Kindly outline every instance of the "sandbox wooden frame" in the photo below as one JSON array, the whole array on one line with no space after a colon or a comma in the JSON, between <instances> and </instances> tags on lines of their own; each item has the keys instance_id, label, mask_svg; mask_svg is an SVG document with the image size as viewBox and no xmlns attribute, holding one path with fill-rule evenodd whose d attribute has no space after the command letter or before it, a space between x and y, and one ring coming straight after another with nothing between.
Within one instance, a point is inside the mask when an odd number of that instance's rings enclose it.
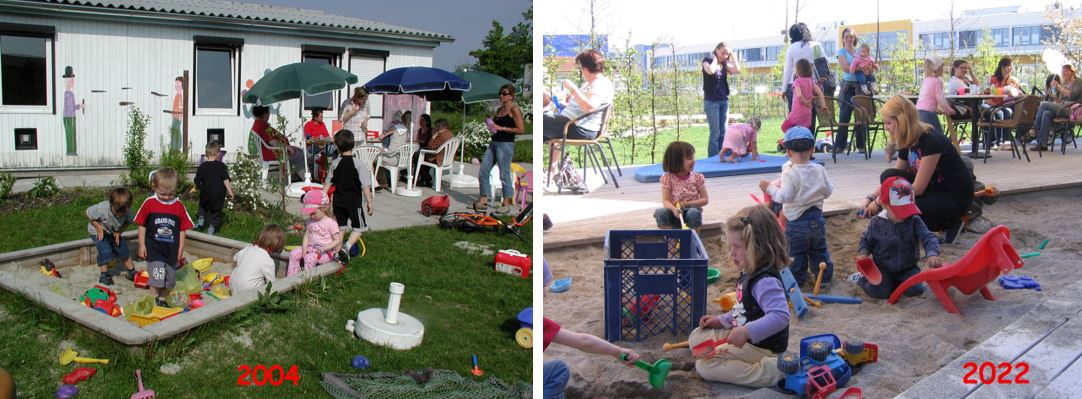
<instances>
[{"instance_id":1,"label":"sandbox wooden frame","mask_svg":"<svg viewBox=\"0 0 1082 399\"><path fill-rule=\"evenodd\" d=\"M30 285L10 273L0 270L0 287L19 294L88 328L129 346L143 345L168 338L239 310L257 300L259 291L254 290L239 293L221 301L211 301L197 311L185 313L142 327L136 325L122 318L111 317L49 290L47 287ZM42 257L48 257L58 266L94 266L94 245L90 238L72 241L0 254L0 266L15 263L20 267L38 268ZM235 240L188 231L185 246L186 252L198 258L211 257L220 262L231 263L236 252L252 244ZM288 263L288 251L271 255L276 263L276 274L279 278L272 286L273 291L281 293L292 289L306 280L318 276L326 276L337 272L342 267L336 262L327 263L283 279ZM130 231L123 234L124 239L134 239L138 232Z\"/></svg>"}]
</instances>

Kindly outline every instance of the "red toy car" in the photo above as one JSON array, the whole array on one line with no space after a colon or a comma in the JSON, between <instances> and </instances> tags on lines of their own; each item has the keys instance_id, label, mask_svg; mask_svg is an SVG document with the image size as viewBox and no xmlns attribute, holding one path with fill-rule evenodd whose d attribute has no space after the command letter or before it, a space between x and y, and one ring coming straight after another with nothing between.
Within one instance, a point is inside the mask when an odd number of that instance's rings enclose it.
<instances>
[{"instance_id":1,"label":"red toy car","mask_svg":"<svg viewBox=\"0 0 1082 399\"><path fill-rule=\"evenodd\" d=\"M450 205L449 197L446 195L435 195L427 198L421 203L421 213L427 217L434 214L445 215Z\"/></svg>"}]
</instances>

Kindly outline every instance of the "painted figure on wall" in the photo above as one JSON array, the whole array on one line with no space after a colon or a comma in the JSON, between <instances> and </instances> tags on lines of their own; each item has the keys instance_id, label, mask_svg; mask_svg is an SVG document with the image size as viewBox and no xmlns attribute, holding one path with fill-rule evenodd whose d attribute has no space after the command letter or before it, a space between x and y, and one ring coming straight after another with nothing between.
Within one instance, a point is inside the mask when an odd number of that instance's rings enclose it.
<instances>
[{"instance_id":1,"label":"painted figure on wall","mask_svg":"<svg viewBox=\"0 0 1082 399\"><path fill-rule=\"evenodd\" d=\"M172 109L172 122L170 130L170 134L171 140L170 145L170 149L174 151L178 151L182 149L182 125L184 114L184 82L183 77L178 76L175 80L175 92Z\"/></svg>"},{"instance_id":2,"label":"painted figure on wall","mask_svg":"<svg viewBox=\"0 0 1082 399\"><path fill-rule=\"evenodd\" d=\"M76 114L77 109L85 113L85 99L76 105L75 97L72 91L75 81L75 77L72 66L66 66L64 75L62 77L64 80L64 99L63 118L66 140L66 155L77 155Z\"/></svg>"}]
</instances>

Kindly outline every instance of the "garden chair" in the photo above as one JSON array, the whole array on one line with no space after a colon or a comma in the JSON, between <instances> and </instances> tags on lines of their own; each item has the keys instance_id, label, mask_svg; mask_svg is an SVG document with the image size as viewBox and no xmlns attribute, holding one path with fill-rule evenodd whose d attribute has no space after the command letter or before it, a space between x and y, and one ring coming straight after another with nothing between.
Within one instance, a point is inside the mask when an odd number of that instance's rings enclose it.
<instances>
[{"instance_id":1,"label":"garden chair","mask_svg":"<svg viewBox=\"0 0 1082 399\"><path fill-rule=\"evenodd\" d=\"M220 150L219 155L219 159L223 161L224 162L226 158L227 150ZM199 163L198 162L197 166L202 164L202 163L206 161L206 155L201 153Z\"/></svg>"},{"instance_id":2,"label":"garden chair","mask_svg":"<svg viewBox=\"0 0 1082 399\"><path fill-rule=\"evenodd\" d=\"M960 147L960 142L966 138L971 124L971 118L968 113L963 114L964 111L973 112L977 111L971 110L966 106L956 102L949 100L948 101L956 114L945 117L947 123L946 134L948 134L953 145L961 152Z\"/></svg>"},{"instance_id":3,"label":"garden chair","mask_svg":"<svg viewBox=\"0 0 1082 399\"><path fill-rule=\"evenodd\" d=\"M1069 141L1077 149L1077 138L1079 134L1079 127L1082 126L1082 102L1067 102L1057 113L1053 121L1052 131L1057 133L1055 135L1059 137L1061 141L1061 154L1065 155L1066 145ZM1055 141L1053 140L1053 147L1050 149L1054 151Z\"/></svg>"},{"instance_id":4,"label":"garden chair","mask_svg":"<svg viewBox=\"0 0 1082 399\"><path fill-rule=\"evenodd\" d=\"M414 183L415 187L419 177L422 166L431 166L434 170L433 189L437 192L441 192L441 186L443 171L446 169L449 173L453 166L453 158L462 140L460 137L454 137L440 145L436 150L420 149L414 177ZM425 160L425 155L432 154L438 154L442 152L444 156L441 164L432 163Z\"/></svg>"},{"instance_id":5,"label":"garden chair","mask_svg":"<svg viewBox=\"0 0 1082 399\"><path fill-rule=\"evenodd\" d=\"M952 286L967 296L979 291L984 299L994 302L994 298L986 285L999 277L1023 266L1023 261L1010 242L1010 232L1006 226L1000 225L989 230L959 261L934 269L925 270L905 281L897 287L888 300L888 304L895 304L905 291L914 286L926 282L946 311L956 314L961 314L946 290Z\"/></svg>"},{"instance_id":6,"label":"garden chair","mask_svg":"<svg viewBox=\"0 0 1082 399\"><path fill-rule=\"evenodd\" d=\"M1007 135L1008 142L1012 144L1012 156L1021 159L1023 154L1028 162L1031 162L1024 142L1018 135L1013 133L1033 126L1036 115L1040 102L1040 96L1028 95L1009 99L999 106L991 108L981 113L980 122L974 131L978 128L990 131L994 129L1004 129ZM1012 119L1007 120L991 120L990 116L1000 110L1009 107L1013 109ZM984 134L983 140L985 155L984 162L986 164L990 150L991 138L989 134ZM1022 146L1020 154L1018 148ZM1038 156L1042 156L1040 150Z\"/></svg>"},{"instance_id":7,"label":"garden chair","mask_svg":"<svg viewBox=\"0 0 1082 399\"><path fill-rule=\"evenodd\" d=\"M262 165L261 174L261 178L266 188L268 181L268 177L270 166L277 166L281 171L282 163L277 159L267 159L263 157L263 152L259 151ZM258 141L260 149L265 148L275 152L275 154L279 154L284 151L288 151L288 149L281 147L270 146L262 137L253 131L251 135L255 137ZM285 156L285 168L287 175L287 185L292 183L290 174L291 169L289 163L289 157Z\"/></svg>"},{"instance_id":8,"label":"garden chair","mask_svg":"<svg viewBox=\"0 0 1082 399\"><path fill-rule=\"evenodd\" d=\"M855 112L852 119L857 126L866 126L866 144L865 159L870 159L873 147L880 132L884 132L883 121L875 121L878 114L876 101L871 96L856 95L851 98L855 110L860 109L859 113ZM885 143L889 142L889 134L884 134L885 138ZM888 147L884 144L884 148Z\"/></svg>"},{"instance_id":9,"label":"garden chair","mask_svg":"<svg viewBox=\"0 0 1082 399\"><path fill-rule=\"evenodd\" d=\"M514 175L513 179L515 187L515 200L519 201L520 210L526 206L526 198L527 194L532 194L533 190L532 179L532 171L527 171L518 164L512 164L512 171Z\"/></svg>"},{"instance_id":10,"label":"garden chair","mask_svg":"<svg viewBox=\"0 0 1082 399\"><path fill-rule=\"evenodd\" d=\"M608 180L601 168L603 166L607 169L615 187L619 189L619 184L604 153L601 143L606 141L612 150L607 134L608 121L611 116L612 104L604 104L595 110L568 121L563 130L563 138L550 140L544 143L551 148L558 146L562 149L562 155L559 163L563 163L564 159L569 156L568 145L581 147L582 164L584 168L584 178L588 160L592 162L592 166L607 184ZM567 139L566 134L571 125L582 119L601 112L602 118L597 138L591 140L581 139ZM549 167L546 180L550 180L552 171ZM562 188L558 188L558 192L562 192ZM615 163L615 154L613 154Z\"/></svg>"},{"instance_id":11,"label":"garden chair","mask_svg":"<svg viewBox=\"0 0 1082 399\"><path fill-rule=\"evenodd\" d=\"M384 149L380 146L376 145L364 145L353 148L353 156L365 163L369 168L372 185L376 184L376 166L381 154L385 153Z\"/></svg>"},{"instance_id":12,"label":"garden chair","mask_svg":"<svg viewBox=\"0 0 1082 399\"><path fill-rule=\"evenodd\" d=\"M377 169L382 168L388 170L390 183L390 192L396 192L399 170L407 168L409 159L412 155L414 143L407 143L398 147L397 149L384 152L383 156L379 157ZM384 156L393 156L396 152L398 155L396 162L387 161ZM373 184L375 185L375 179Z\"/></svg>"},{"instance_id":13,"label":"garden chair","mask_svg":"<svg viewBox=\"0 0 1082 399\"><path fill-rule=\"evenodd\" d=\"M825 100L827 107L827 112L816 112L817 123L815 134L817 137L819 132L830 132L836 135L836 129L843 126L849 127L851 131L857 124L853 122L845 123L838 123L836 110L841 103L851 104L837 98L827 96ZM837 163L837 158L836 147L831 150L834 163ZM854 114L862 111L853 106ZM850 146L845 149L848 156ZM851 121L856 120L851 118ZM865 139L868 139L866 134ZM835 105L837 102L838 106Z\"/></svg>"}]
</instances>

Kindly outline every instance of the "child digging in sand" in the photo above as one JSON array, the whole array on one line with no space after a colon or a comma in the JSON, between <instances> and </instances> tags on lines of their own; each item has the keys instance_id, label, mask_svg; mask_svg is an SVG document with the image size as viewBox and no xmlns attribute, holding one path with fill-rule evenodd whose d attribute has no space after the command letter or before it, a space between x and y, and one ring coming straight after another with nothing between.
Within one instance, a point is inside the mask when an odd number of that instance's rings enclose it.
<instances>
[{"instance_id":1,"label":"child digging in sand","mask_svg":"<svg viewBox=\"0 0 1082 399\"><path fill-rule=\"evenodd\" d=\"M133 221L130 209L132 202L132 196L129 190L123 187L110 189L109 198L86 209L86 215L89 219L88 231L97 250L97 263L100 269L99 283L109 286L114 284L109 268L115 262L122 262L126 269L126 277L130 280L134 280L136 273L133 263L129 255L128 243L121 238L122 231Z\"/></svg>"},{"instance_id":2,"label":"child digging in sand","mask_svg":"<svg viewBox=\"0 0 1082 399\"><path fill-rule=\"evenodd\" d=\"M186 231L191 229L193 225L186 209L176 195L178 176L176 170L169 168L162 168L151 174L151 185L155 194L144 201L138 211L135 220L138 225L139 255L146 259L149 278L148 284L152 292L156 297L156 305L166 307L165 297L175 286L175 274L185 246Z\"/></svg>"},{"instance_id":3,"label":"child digging in sand","mask_svg":"<svg viewBox=\"0 0 1082 399\"><path fill-rule=\"evenodd\" d=\"M881 184L880 194L876 201L884 209L877 216L872 217L867 229L860 239L857 260L862 260L870 255L882 274L882 281L877 285L871 283L859 272L849 276L847 280L856 284L870 297L881 299L888 299L897 286L909 278L919 273L920 250L919 245L923 245L929 267L936 268L942 264L939 254L939 246L937 237L929 231L920 216L920 212L915 203L913 186L902 177L890 177ZM920 295L924 289L922 283L909 289L903 294L910 297Z\"/></svg>"},{"instance_id":4,"label":"child digging in sand","mask_svg":"<svg viewBox=\"0 0 1082 399\"><path fill-rule=\"evenodd\" d=\"M823 276L823 282L831 282L833 272L833 264L826 241L825 220L822 213L823 203L832 193L833 187L823 166L809 161L814 150L814 138L806 127L798 126L790 129L786 132L783 142L790 161L783 165L780 179L770 182L764 180L760 182L760 188L772 197L775 202L782 204L782 212L787 221L785 235L788 240L788 253L792 260L790 268L798 284L803 284L808 278L809 267L816 267L812 274L817 273L817 265L824 261L827 266Z\"/></svg>"},{"instance_id":5,"label":"child digging in sand","mask_svg":"<svg viewBox=\"0 0 1082 399\"><path fill-rule=\"evenodd\" d=\"M275 280L275 263L270 254L278 254L282 249L285 242L285 232L281 227L275 224L264 226L254 244L239 251L234 256L234 260L237 265L231 273L230 282L230 287L233 294L248 290L258 290Z\"/></svg>"},{"instance_id":6,"label":"child digging in sand","mask_svg":"<svg viewBox=\"0 0 1082 399\"><path fill-rule=\"evenodd\" d=\"M703 379L751 387L772 387L784 377L776 365L777 354L785 352L788 346L790 314L779 271L789 264L786 241L774 216L765 206L755 206L742 209L726 221L724 228L730 259L740 274L737 286L738 303L729 313L719 316L704 315L700 320L699 325L688 337L689 345L693 348L708 340L720 341L727 338L727 343L716 346L714 356L697 360L694 368Z\"/></svg>"},{"instance_id":7,"label":"child digging in sand","mask_svg":"<svg viewBox=\"0 0 1082 399\"><path fill-rule=\"evenodd\" d=\"M611 356L629 367L633 367L640 356L633 350L619 347L593 335L562 329L560 325L544 316L543 318L543 352L553 342L571 347L583 352ZM546 360L543 364L543 398L563 398L565 389L571 375L569 366L561 360ZM625 353L627 355L626 359L621 359Z\"/></svg>"},{"instance_id":8,"label":"child digging in sand","mask_svg":"<svg viewBox=\"0 0 1082 399\"><path fill-rule=\"evenodd\" d=\"M673 141L667 148L663 157L663 168L666 173L661 177L662 199L663 208L656 209L654 215L658 228L680 229L682 224L697 231L702 223L702 209L709 201L707 192L705 188L705 179L702 174L693 171L695 163L694 154L694 147L688 143L680 141Z\"/></svg>"},{"instance_id":9,"label":"child digging in sand","mask_svg":"<svg viewBox=\"0 0 1082 399\"><path fill-rule=\"evenodd\" d=\"M721 153L719 156L722 163L735 163L737 157L742 157L750 153L753 161L758 159L757 140L757 134L761 126L761 122L759 118L755 117L751 117L747 123L729 125L726 131Z\"/></svg>"}]
</instances>

